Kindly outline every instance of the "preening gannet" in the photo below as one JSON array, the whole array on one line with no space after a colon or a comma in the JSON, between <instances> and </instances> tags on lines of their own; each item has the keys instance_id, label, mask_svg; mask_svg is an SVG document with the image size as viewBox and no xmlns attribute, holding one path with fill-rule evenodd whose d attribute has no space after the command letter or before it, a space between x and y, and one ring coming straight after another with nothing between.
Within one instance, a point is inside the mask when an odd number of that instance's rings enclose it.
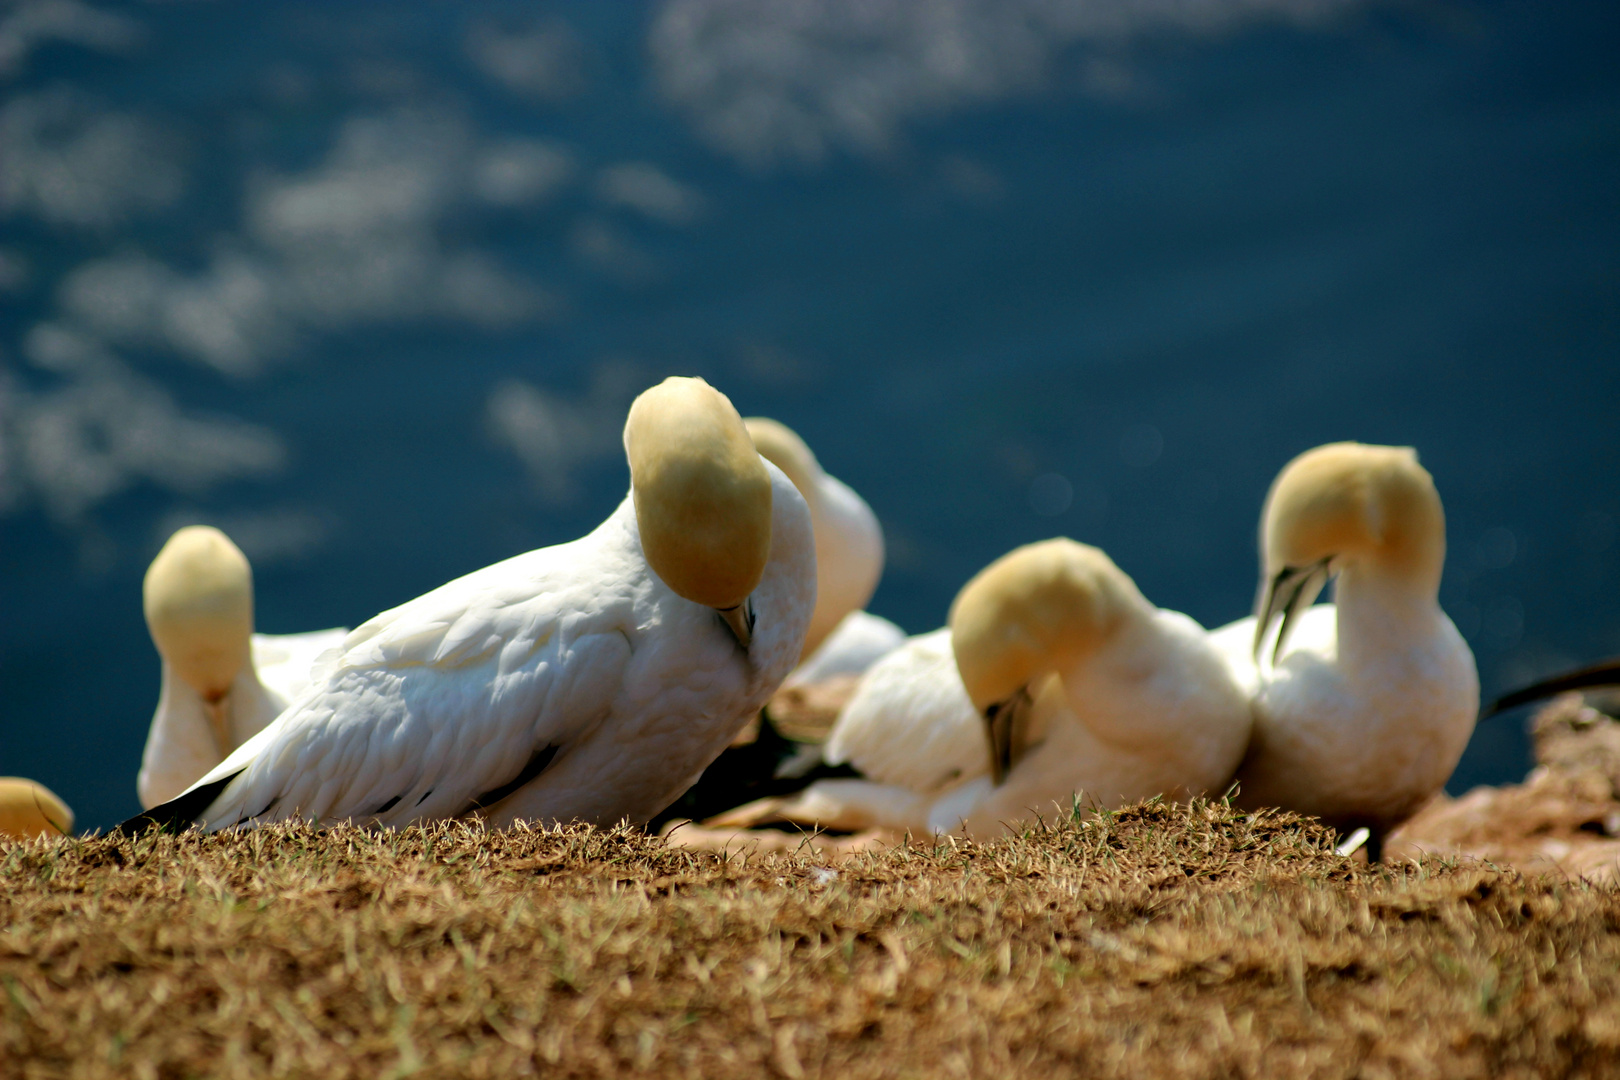
<instances>
[{"instance_id":1,"label":"preening gannet","mask_svg":"<svg viewBox=\"0 0 1620 1080\"><path fill-rule=\"evenodd\" d=\"M1263 588L1257 616L1218 631L1229 642L1244 637L1258 663L1254 737L1237 776L1242 788L1235 801L1245 807L1275 806L1316 816L1344 832L1368 828L1370 858L1379 858L1383 834L1410 815L1448 780L1470 737L1478 704L1478 679L1471 651L1437 601L1446 544L1443 509L1432 479L1411 449L1341 442L1312 449L1289 462L1273 484L1262 517ZM1335 604L1310 605L1326 582L1336 574Z\"/></svg>"},{"instance_id":2,"label":"preening gannet","mask_svg":"<svg viewBox=\"0 0 1620 1080\"><path fill-rule=\"evenodd\" d=\"M845 697L863 672L906 639L903 631L887 620L860 609L874 592L883 567L883 538L875 515L855 491L825 473L804 441L784 424L755 416L744 421L760 455L783 470L805 499L811 514L817 565L817 598L800 663L789 673L769 708L745 728L695 784L651 822L654 827L679 818L703 818L774 791L791 791L807 783L805 769L812 768L816 746L832 711L819 709L814 725L776 724L796 711L795 696L805 694ZM818 774L847 772L817 768Z\"/></svg>"},{"instance_id":3,"label":"preening gannet","mask_svg":"<svg viewBox=\"0 0 1620 1080\"><path fill-rule=\"evenodd\" d=\"M349 631L339 628L292 635L253 634L253 584L249 561L222 531L199 524L176 530L154 559L143 581L143 605L151 637L163 661L159 702L151 724L136 788L143 807L151 807L178 795L274 719L308 686L316 657L339 644Z\"/></svg>"},{"instance_id":4,"label":"preening gannet","mask_svg":"<svg viewBox=\"0 0 1620 1080\"><path fill-rule=\"evenodd\" d=\"M581 540L523 554L453 581L359 626L322 664L310 691L179 798L121 826L201 824L207 830L293 818L397 826L420 820L479 815L498 827L518 821L644 822L688 787L775 689L798 657L817 594L810 512L788 478L758 455L731 401L700 379L671 378L637 397L623 433L631 477L631 493L604 523Z\"/></svg>"},{"instance_id":5,"label":"preening gannet","mask_svg":"<svg viewBox=\"0 0 1620 1080\"><path fill-rule=\"evenodd\" d=\"M803 657L810 659L849 615L862 609L876 589L885 560L881 527L867 503L848 486L825 472L805 442L787 426L769 418L753 417L744 420L750 436L762 457L780 467L808 503L814 533L817 568L817 594L815 608L803 647ZM844 642L859 651L865 643L858 633Z\"/></svg>"},{"instance_id":6,"label":"preening gannet","mask_svg":"<svg viewBox=\"0 0 1620 1080\"><path fill-rule=\"evenodd\" d=\"M848 828L876 825L939 832L962 828L971 835L993 835L1017 821L1067 805L1075 792L1096 805L1114 806L1157 794L1183 797L1219 789L1237 766L1250 732L1250 704L1200 627L1186 615L1154 608L1103 552L1071 540L1055 539L1015 549L968 582L953 604L948 629L914 639L873 667L835 727L824 753L830 763L849 762L868 779L818 781L787 806L784 816Z\"/></svg>"},{"instance_id":7,"label":"preening gannet","mask_svg":"<svg viewBox=\"0 0 1620 1080\"><path fill-rule=\"evenodd\" d=\"M16 777L0 777L0 839L27 839L43 835L66 835L71 833L74 821L73 813L60 798L38 782Z\"/></svg>"}]
</instances>

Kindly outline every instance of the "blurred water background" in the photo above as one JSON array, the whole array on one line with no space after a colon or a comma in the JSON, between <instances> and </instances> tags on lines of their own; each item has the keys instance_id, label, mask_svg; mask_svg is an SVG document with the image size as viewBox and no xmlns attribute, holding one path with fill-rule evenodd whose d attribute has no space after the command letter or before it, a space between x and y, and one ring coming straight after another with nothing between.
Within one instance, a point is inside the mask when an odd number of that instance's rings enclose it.
<instances>
[{"instance_id":1,"label":"blurred water background","mask_svg":"<svg viewBox=\"0 0 1620 1080\"><path fill-rule=\"evenodd\" d=\"M1415 445L1445 498L1451 543L1441 599L1477 652L1486 695L1569 662L1620 652L1620 9L1609 3L1178 0L677 0L651 4L320 2L127 4L22 0L0 12L0 772L42 779L97 827L135 811L134 778L159 679L139 605L144 566L175 526L201 520L225 527L255 562L260 630L287 632L356 623L465 571L585 532L617 504L626 482L618 429L633 393L670 373L706 375L742 409L787 421L882 517L891 558L872 608L915 632L938 626L956 589L979 566L1017 543L1061 533L1104 546L1153 600L1215 626L1247 613L1254 597L1256 516L1270 478L1296 451L1338 438ZM1519 778L1528 761L1518 719L1481 727L1451 788Z\"/></svg>"}]
</instances>

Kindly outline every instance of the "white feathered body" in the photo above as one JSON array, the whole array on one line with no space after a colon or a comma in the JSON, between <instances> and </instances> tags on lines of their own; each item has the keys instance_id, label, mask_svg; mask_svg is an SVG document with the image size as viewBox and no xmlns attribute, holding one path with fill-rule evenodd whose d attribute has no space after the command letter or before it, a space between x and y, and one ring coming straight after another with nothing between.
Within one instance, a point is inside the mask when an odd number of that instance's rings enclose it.
<instances>
[{"instance_id":1,"label":"white feathered body","mask_svg":"<svg viewBox=\"0 0 1620 1080\"><path fill-rule=\"evenodd\" d=\"M158 703L150 728L137 781L137 793L144 809L177 796L223 760L233 750L265 728L310 685L314 663L325 652L339 645L349 631L345 627L299 634L281 635L252 634L250 652L251 664L238 674L227 694L217 702L207 702L164 661Z\"/></svg>"},{"instance_id":2,"label":"white feathered body","mask_svg":"<svg viewBox=\"0 0 1620 1080\"><path fill-rule=\"evenodd\" d=\"M1178 613L1158 610L1071 670L1048 677L1036 690L1019 739L1025 748L999 787L989 779L989 749L984 724L969 702L954 660L948 629L917 637L873 667L837 723L825 750L829 763L850 762L870 779L821 781L805 793L799 803L824 815L828 824L873 825L938 832L962 829L975 836L996 835L1014 822L1067 807L1077 793L1091 806L1115 807L1160 793L1180 798L1222 789L1239 763L1250 735L1250 701L1196 622Z\"/></svg>"},{"instance_id":3,"label":"white feathered body","mask_svg":"<svg viewBox=\"0 0 1620 1080\"><path fill-rule=\"evenodd\" d=\"M1211 648L1221 657L1233 679L1252 702L1260 690L1261 680L1259 666L1255 658L1253 642L1255 617L1250 616L1208 632L1207 640ZM1319 631L1318 621L1312 613L1323 605L1307 609L1297 623L1292 637L1297 641L1314 641Z\"/></svg>"},{"instance_id":4,"label":"white feathered body","mask_svg":"<svg viewBox=\"0 0 1620 1080\"><path fill-rule=\"evenodd\" d=\"M1416 595L1402 583L1381 581L1366 568L1348 568L1339 576L1335 603L1307 608L1276 666L1264 678L1256 702L1255 736L1238 776L1242 789L1237 801L1245 807L1274 806L1319 816L1334 826L1388 829L1406 818L1448 780L1469 740L1478 711L1479 689L1474 657L1461 635L1433 598ZM1253 618L1222 629L1253 637Z\"/></svg>"},{"instance_id":5,"label":"white feathered body","mask_svg":"<svg viewBox=\"0 0 1620 1080\"><path fill-rule=\"evenodd\" d=\"M277 635L253 634L251 644L253 665L261 684L276 707L275 713L266 719L266 724L301 695L310 686L317 661L325 654L341 645L350 632L347 626L299 634ZM245 735L242 741L261 730L262 725Z\"/></svg>"},{"instance_id":6,"label":"white feathered body","mask_svg":"<svg viewBox=\"0 0 1620 1080\"><path fill-rule=\"evenodd\" d=\"M902 646L908 640L905 632L891 621L859 609L846 615L836 628L784 681L784 688L799 685L811 685L835 678L862 675L881 659Z\"/></svg>"},{"instance_id":7,"label":"white feathered body","mask_svg":"<svg viewBox=\"0 0 1620 1080\"><path fill-rule=\"evenodd\" d=\"M1079 665L1048 680L1037 692L1029 723L1035 744L1016 762L1000 786L991 787L987 776L975 782L982 792L976 799L965 791L931 809L930 825L937 832L964 825L970 834L988 835L1033 813L1048 815L1068 807L1077 794L1087 807L1114 808L1159 794L1178 799L1221 792L1241 760L1253 726L1250 702L1200 625L1181 613L1159 609L1146 620L1112 640Z\"/></svg>"},{"instance_id":8,"label":"white feathered body","mask_svg":"<svg viewBox=\"0 0 1620 1080\"><path fill-rule=\"evenodd\" d=\"M599 528L578 541L520 555L451 582L357 627L318 672L314 685L272 724L203 779L211 782L240 771L200 816L205 829L294 818L393 825L478 813L498 827L519 819L608 823L646 820L682 793L778 686L798 656L815 599L814 549L808 509L788 479L767 462L773 497L771 553L762 579L751 597L757 621L751 646L745 652L716 611L677 596L646 565L629 497Z\"/></svg>"},{"instance_id":9,"label":"white feathered body","mask_svg":"<svg viewBox=\"0 0 1620 1080\"><path fill-rule=\"evenodd\" d=\"M983 720L978 716L963 687L952 650L948 627L911 638L871 667L842 711L823 748L823 759L830 765L850 764L871 781L902 787L920 794L935 794L989 771L989 748Z\"/></svg>"}]
</instances>

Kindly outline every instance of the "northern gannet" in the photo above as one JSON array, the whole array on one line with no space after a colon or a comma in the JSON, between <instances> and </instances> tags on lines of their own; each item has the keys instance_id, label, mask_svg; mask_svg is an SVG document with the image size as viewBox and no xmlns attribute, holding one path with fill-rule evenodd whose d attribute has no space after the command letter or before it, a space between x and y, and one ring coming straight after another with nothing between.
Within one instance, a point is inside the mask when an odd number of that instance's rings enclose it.
<instances>
[{"instance_id":1,"label":"northern gannet","mask_svg":"<svg viewBox=\"0 0 1620 1080\"><path fill-rule=\"evenodd\" d=\"M1319 817L1342 832L1369 829L1369 858L1379 859L1383 835L1413 812L1449 779L1473 731L1480 690L1473 655L1437 601L1445 548L1444 510L1432 480L1411 449L1340 442L1312 449L1291 461L1277 477L1265 502L1261 536L1263 575L1257 615L1216 632L1229 645L1244 640L1255 667L1255 726L1251 744L1239 770L1237 804L1246 808L1274 806ZM1335 603L1309 606L1327 581L1336 574Z\"/></svg>"},{"instance_id":2,"label":"northern gannet","mask_svg":"<svg viewBox=\"0 0 1620 1080\"><path fill-rule=\"evenodd\" d=\"M753 417L743 420L759 453L787 474L809 506L814 534L817 566L817 600L800 662L788 675L767 709L738 732L733 742L694 785L649 823L653 828L678 819L702 818L772 792L796 790L808 782L804 771L815 767L816 749L838 709L871 664L904 642L906 633L890 621L860 609L874 592L884 564L881 526L867 504L851 488L825 473L805 442L787 426L769 418ZM843 775L849 771L819 768L817 774Z\"/></svg>"},{"instance_id":3,"label":"northern gannet","mask_svg":"<svg viewBox=\"0 0 1620 1080\"><path fill-rule=\"evenodd\" d=\"M253 581L248 559L219 529L198 525L181 528L171 536L150 565L143 583L143 606L151 638L162 659L161 688L136 784L142 806L148 808L177 796L280 714L308 686L315 658L340 643L348 632L345 627L288 636L253 634Z\"/></svg>"},{"instance_id":4,"label":"northern gannet","mask_svg":"<svg viewBox=\"0 0 1620 1080\"><path fill-rule=\"evenodd\" d=\"M517 821L644 822L689 786L796 663L816 597L814 542L808 508L788 478L758 455L731 401L700 379L670 378L633 402L624 432L632 489L608 520L581 540L519 555L443 585L358 627L324 661L311 688L281 716L178 798L122 825L123 830L196 823L208 830L294 818L393 826L428 819L475 815L498 827Z\"/></svg>"},{"instance_id":5,"label":"northern gannet","mask_svg":"<svg viewBox=\"0 0 1620 1080\"><path fill-rule=\"evenodd\" d=\"M67 835L71 833L75 816L62 800L43 785L35 781L17 777L0 777L0 839L27 839L44 835Z\"/></svg>"},{"instance_id":6,"label":"northern gannet","mask_svg":"<svg viewBox=\"0 0 1620 1080\"><path fill-rule=\"evenodd\" d=\"M809 508L814 533L817 568L817 600L803 647L803 657L809 661L849 617L863 608L876 589L884 564L884 547L881 527L867 503L847 485L827 474L805 442L787 426L765 417L749 417L744 422L759 453L782 470L802 494ZM866 656L874 628L858 618L853 632L842 645Z\"/></svg>"},{"instance_id":7,"label":"northern gannet","mask_svg":"<svg viewBox=\"0 0 1620 1080\"><path fill-rule=\"evenodd\" d=\"M866 780L820 780L781 808L781 817L851 829L880 825L898 829L992 835L1021 819L1066 805L1077 792L1091 805L1115 806L1158 794L1183 797L1215 790L1229 779L1249 740L1250 704L1199 625L1183 614L1154 608L1101 550L1063 538L1023 546L993 563L965 585L953 604L947 629L920 636L873 666L836 725L824 752L829 763L851 763Z\"/></svg>"}]
</instances>

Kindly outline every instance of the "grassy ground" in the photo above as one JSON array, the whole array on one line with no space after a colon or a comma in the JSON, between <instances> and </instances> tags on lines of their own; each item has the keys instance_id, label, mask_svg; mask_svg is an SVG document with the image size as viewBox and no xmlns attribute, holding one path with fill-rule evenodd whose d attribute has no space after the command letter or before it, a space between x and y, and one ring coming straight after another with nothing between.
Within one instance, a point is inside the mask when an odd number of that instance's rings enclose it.
<instances>
[{"instance_id":1,"label":"grassy ground","mask_svg":"<svg viewBox=\"0 0 1620 1080\"><path fill-rule=\"evenodd\" d=\"M0 1073L25 1077L488 1076L871 1076L1304 1077L1613 1075L1620 1066L1620 895L1610 888L1437 863L1373 870L1333 855L1326 832L1289 817L1237 815L1220 805L1146 805L1088 822L1066 822L1002 842L863 851L831 867L812 851L741 858L671 847L642 833L574 830L486 833L458 824L386 834L282 828L210 837L34 841L0 849Z\"/></svg>"}]
</instances>

